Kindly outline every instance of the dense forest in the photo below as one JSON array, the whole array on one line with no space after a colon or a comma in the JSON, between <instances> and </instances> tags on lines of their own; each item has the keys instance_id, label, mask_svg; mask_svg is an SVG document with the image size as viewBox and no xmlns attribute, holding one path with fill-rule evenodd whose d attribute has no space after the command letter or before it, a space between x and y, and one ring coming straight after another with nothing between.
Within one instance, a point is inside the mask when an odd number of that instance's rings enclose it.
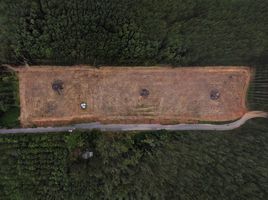
<instances>
[{"instance_id":1,"label":"dense forest","mask_svg":"<svg viewBox=\"0 0 268 200\"><path fill-rule=\"evenodd\" d=\"M1 153L0 162L0 199L47 199L71 199L75 200L86 199L179 199L187 200L194 199L214 200L219 199L241 199L245 200L252 199L267 199L268 193L268 187L267 178L268 170L267 166L268 146L267 128L252 129L256 119L235 132L167 132L163 131L153 132L103 133L96 131L90 132L41 135L0 136L0 149ZM85 161L80 154L87 150L92 151L94 156ZM256 121L261 124L266 121Z\"/></svg>"},{"instance_id":2,"label":"dense forest","mask_svg":"<svg viewBox=\"0 0 268 200\"><path fill-rule=\"evenodd\" d=\"M268 199L268 124L266 119L253 119L239 129L225 132L201 131L169 132L165 131L116 133L93 131L56 134L30 135L0 135L0 200L63 199L179 199L186 200L229 199L240 200ZM160 64L177 66L204 65L247 65L256 67L256 75L248 94L248 105L250 109L268 111L268 0L88 0L1 0L0 5L0 62L8 64L42 64L65 65L84 63L95 65L151 65ZM0 127L17 127L19 114L18 83L15 74L2 67L0 71ZM93 156L86 160L81 156L88 151L93 152Z\"/></svg>"},{"instance_id":3,"label":"dense forest","mask_svg":"<svg viewBox=\"0 0 268 200\"><path fill-rule=\"evenodd\" d=\"M49 64L65 64L85 63L97 65L142 65L169 64L177 66L184 65L254 65L258 63L267 63L268 47L268 1L264 0L160 0L83 0L79 1L73 0L2 0L0 5L1 25L1 45L0 49L2 62L13 63L25 62L38 64L42 63Z\"/></svg>"}]
</instances>

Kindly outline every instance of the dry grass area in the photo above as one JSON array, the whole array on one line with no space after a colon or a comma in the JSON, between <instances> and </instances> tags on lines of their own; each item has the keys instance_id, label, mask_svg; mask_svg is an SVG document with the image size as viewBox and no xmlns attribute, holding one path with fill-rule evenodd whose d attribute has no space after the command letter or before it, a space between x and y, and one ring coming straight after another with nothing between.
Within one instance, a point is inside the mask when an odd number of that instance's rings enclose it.
<instances>
[{"instance_id":1,"label":"dry grass area","mask_svg":"<svg viewBox=\"0 0 268 200\"><path fill-rule=\"evenodd\" d=\"M191 123L199 121L227 121L234 120L240 117L247 111L246 104L246 94L251 75L251 68L243 67L188 67L181 68L159 67L102 67L98 69L87 66L66 67L46 66L34 66L27 68L19 69L21 113L20 120L23 127L35 125L40 126L49 126L83 122L99 121L105 123L159 123L163 124L186 123ZM52 89L52 83L57 80L63 81L63 88L60 94L56 92ZM84 110L79 107L81 102L87 103L88 107ZM211 90L218 91L215 99L215 94L211 94Z\"/></svg>"}]
</instances>

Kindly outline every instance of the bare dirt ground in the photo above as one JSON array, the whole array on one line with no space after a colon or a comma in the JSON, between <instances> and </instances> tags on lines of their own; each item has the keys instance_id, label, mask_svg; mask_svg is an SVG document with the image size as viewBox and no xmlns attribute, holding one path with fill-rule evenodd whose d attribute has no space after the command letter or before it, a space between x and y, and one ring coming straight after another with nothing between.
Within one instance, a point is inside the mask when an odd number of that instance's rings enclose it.
<instances>
[{"instance_id":1,"label":"bare dirt ground","mask_svg":"<svg viewBox=\"0 0 268 200\"><path fill-rule=\"evenodd\" d=\"M241 117L247 112L246 101L246 94L251 76L251 72L250 68L244 67L187 67L181 68L159 67L102 67L98 69L86 66L68 67L38 66L34 66L19 70L21 113L20 119L22 126L27 127L34 125L41 126L49 126L96 121L104 123L158 123L162 124L193 123L200 121L229 121L237 119ZM52 89L52 83L58 80L63 81L63 88L60 94ZM84 110L79 106L84 101L88 107Z\"/></svg>"}]
</instances>

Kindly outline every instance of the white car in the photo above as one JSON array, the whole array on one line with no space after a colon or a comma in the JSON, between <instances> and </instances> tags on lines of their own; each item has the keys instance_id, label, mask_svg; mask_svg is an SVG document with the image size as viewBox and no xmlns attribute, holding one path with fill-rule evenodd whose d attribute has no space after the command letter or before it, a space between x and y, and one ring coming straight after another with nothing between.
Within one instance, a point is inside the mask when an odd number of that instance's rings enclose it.
<instances>
[{"instance_id":1,"label":"white car","mask_svg":"<svg viewBox=\"0 0 268 200\"><path fill-rule=\"evenodd\" d=\"M76 129L74 127L73 129L69 129L68 132L71 133Z\"/></svg>"}]
</instances>

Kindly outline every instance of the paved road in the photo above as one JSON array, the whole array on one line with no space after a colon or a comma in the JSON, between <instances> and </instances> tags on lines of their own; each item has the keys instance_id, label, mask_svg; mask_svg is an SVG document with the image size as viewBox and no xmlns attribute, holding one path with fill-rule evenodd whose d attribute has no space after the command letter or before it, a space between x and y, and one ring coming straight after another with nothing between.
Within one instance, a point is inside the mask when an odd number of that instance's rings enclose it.
<instances>
[{"instance_id":1,"label":"paved road","mask_svg":"<svg viewBox=\"0 0 268 200\"><path fill-rule=\"evenodd\" d=\"M220 125L206 124L183 124L171 125L149 124L102 124L98 122L94 123L89 123L77 124L69 126L55 127L50 127L28 128L6 129L0 129L0 134L10 134L29 133L38 134L38 133L61 132L65 132L71 130L77 129L86 130L98 129L102 131L138 131L161 130L171 130L175 131L184 130L211 130L222 131L231 130L239 127L244 124L248 120L254 118L268 118L268 113L260 111L251 111L244 114L242 118L234 122Z\"/></svg>"}]
</instances>

